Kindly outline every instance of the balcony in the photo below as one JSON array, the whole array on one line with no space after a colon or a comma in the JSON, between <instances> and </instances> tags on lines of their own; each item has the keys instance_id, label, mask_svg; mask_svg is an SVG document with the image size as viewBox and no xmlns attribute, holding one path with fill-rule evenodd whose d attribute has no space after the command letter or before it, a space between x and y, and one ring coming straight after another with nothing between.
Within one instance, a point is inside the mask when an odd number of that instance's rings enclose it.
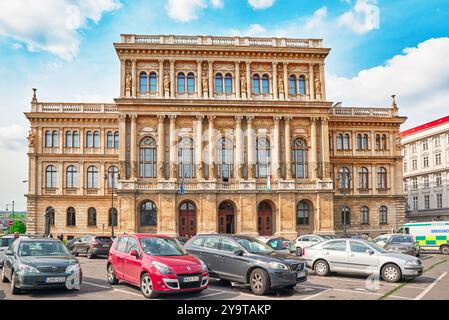
<instances>
[{"instance_id":1,"label":"balcony","mask_svg":"<svg viewBox=\"0 0 449 320\"><path fill-rule=\"evenodd\" d=\"M32 106L32 112L55 113L117 113L119 108L114 104L87 103L33 103Z\"/></svg>"},{"instance_id":2,"label":"balcony","mask_svg":"<svg viewBox=\"0 0 449 320\"><path fill-rule=\"evenodd\" d=\"M390 108L373 108L351 107L333 107L329 109L329 114L332 116L340 116L361 117L392 117L398 115Z\"/></svg>"}]
</instances>

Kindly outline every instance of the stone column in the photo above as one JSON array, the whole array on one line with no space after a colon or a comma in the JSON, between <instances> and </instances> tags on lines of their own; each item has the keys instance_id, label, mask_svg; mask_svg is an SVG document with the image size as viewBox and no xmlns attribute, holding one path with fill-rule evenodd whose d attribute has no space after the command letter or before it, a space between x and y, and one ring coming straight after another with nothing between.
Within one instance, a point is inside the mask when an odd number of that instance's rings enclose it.
<instances>
[{"instance_id":1,"label":"stone column","mask_svg":"<svg viewBox=\"0 0 449 320\"><path fill-rule=\"evenodd\" d=\"M272 169L272 177L273 177L275 181L279 179L280 179L281 175L280 174L280 166L279 162L280 158L280 136L279 125L281 118L280 116L274 116L273 118L274 122L273 137L273 151L272 166L271 171Z\"/></svg>"},{"instance_id":2,"label":"stone column","mask_svg":"<svg viewBox=\"0 0 449 320\"><path fill-rule=\"evenodd\" d=\"M322 118L321 121L321 155L322 169L323 179L327 179L326 180L330 179L330 159L329 152L330 154L329 139L329 126L328 119L326 118Z\"/></svg>"},{"instance_id":3,"label":"stone column","mask_svg":"<svg viewBox=\"0 0 449 320\"><path fill-rule=\"evenodd\" d=\"M164 69L164 61L163 59L159 59L159 67L158 84L158 89L159 97L162 98L163 98L164 95L163 90Z\"/></svg>"},{"instance_id":4,"label":"stone column","mask_svg":"<svg viewBox=\"0 0 449 320\"><path fill-rule=\"evenodd\" d=\"M235 134L236 143L235 162L235 176L237 181L239 181L243 179L243 145L242 128L241 124L243 117L241 116L236 116L235 119L236 119Z\"/></svg>"},{"instance_id":5,"label":"stone column","mask_svg":"<svg viewBox=\"0 0 449 320\"><path fill-rule=\"evenodd\" d=\"M272 71L273 69L272 77L273 99L278 99L278 90L277 77L278 79L277 72L277 62L272 62Z\"/></svg>"},{"instance_id":6,"label":"stone column","mask_svg":"<svg viewBox=\"0 0 449 320\"><path fill-rule=\"evenodd\" d=\"M126 73L126 60L124 59L120 59L120 75L121 79L120 84L120 97L123 98L126 96L126 87L125 83Z\"/></svg>"},{"instance_id":7,"label":"stone column","mask_svg":"<svg viewBox=\"0 0 449 320\"><path fill-rule=\"evenodd\" d=\"M235 81L234 85L235 89L235 97L236 99L240 99L241 95L240 94L240 62L238 61L236 62L235 63Z\"/></svg>"},{"instance_id":8,"label":"stone column","mask_svg":"<svg viewBox=\"0 0 449 320\"><path fill-rule=\"evenodd\" d=\"M213 63L215 63L211 60L208 61L208 62L209 86L209 98L213 99L214 95L214 84L213 67Z\"/></svg>"},{"instance_id":9,"label":"stone column","mask_svg":"<svg viewBox=\"0 0 449 320\"><path fill-rule=\"evenodd\" d=\"M325 82L325 78L324 63L320 63L319 66L320 73L321 91L321 99L322 101L326 101L326 97Z\"/></svg>"},{"instance_id":10,"label":"stone column","mask_svg":"<svg viewBox=\"0 0 449 320\"><path fill-rule=\"evenodd\" d=\"M311 149L310 158L311 176L312 180L316 180L317 176L317 140L316 133L317 135L316 126L316 118L312 117L310 120L311 130L310 128L311 140Z\"/></svg>"},{"instance_id":11,"label":"stone column","mask_svg":"<svg viewBox=\"0 0 449 320\"><path fill-rule=\"evenodd\" d=\"M157 177L162 180L166 179L165 178L164 162L165 158L164 156L165 154L165 138L164 125L165 115L158 115L158 126L157 133L158 137L157 146Z\"/></svg>"},{"instance_id":12,"label":"stone column","mask_svg":"<svg viewBox=\"0 0 449 320\"><path fill-rule=\"evenodd\" d=\"M203 144L202 142L203 138L202 134L203 128L203 117L204 116L200 115L196 117L196 122L195 143L195 158L196 172L196 176L198 180L202 180L204 179L203 170L203 158L202 160Z\"/></svg>"},{"instance_id":13,"label":"stone column","mask_svg":"<svg viewBox=\"0 0 449 320\"><path fill-rule=\"evenodd\" d=\"M170 96L171 98L175 98L176 96L176 89L175 91L176 86L175 79L175 60L170 60Z\"/></svg>"},{"instance_id":14,"label":"stone column","mask_svg":"<svg viewBox=\"0 0 449 320\"><path fill-rule=\"evenodd\" d=\"M133 98L137 97L137 75L136 60L132 60L132 96Z\"/></svg>"},{"instance_id":15,"label":"stone column","mask_svg":"<svg viewBox=\"0 0 449 320\"><path fill-rule=\"evenodd\" d=\"M315 94L314 77L314 73L313 64L309 64L309 90L310 100L315 100Z\"/></svg>"},{"instance_id":16,"label":"stone column","mask_svg":"<svg viewBox=\"0 0 449 320\"><path fill-rule=\"evenodd\" d=\"M119 150L119 158L121 175L122 179L126 180L127 179L126 172L126 115L124 114L119 114L119 135L120 139ZM84 147L84 132L83 134L83 140L79 139L81 144L82 142ZM80 133L80 138L81 136L81 131Z\"/></svg>"},{"instance_id":17,"label":"stone column","mask_svg":"<svg viewBox=\"0 0 449 320\"><path fill-rule=\"evenodd\" d=\"M177 178L177 151L176 130L176 120L177 116L175 115L170 115L169 117L170 121L169 134L169 148L170 160L169 158L170 166L170 180L176 180Z\"/></svg>"},{"instance_id":18,"label":"stone column","mask_svg":"<svg viewBox=\"0 0 449 320\"><path fill-rule=\"evenodd\" d=\"M197 96L198 98L202 98L203 97L202 86L202 60L197 60L197 82L196 86Z\"/></svg>"},{"instance_id":19,"label":"stone column","mask_svg":"<svg viewBox=\"0 0 449 320\"><path fill-rule=\"evenodd\" d=\"M289 91L290 93L288 78L288 63L283 63L283 69L284 83L285 99L288 100L289 100Z\"/></svg>"},{"instance_id":20,"label":"stone column","mask_svg":"<svg viewBox=\"0 0 449 320\"><path fill-rule=\"evenodd\" d=\"M215 180L216 175L215 168L216 168L215 161L215 134L214 121L216 117L214 116L208 116L209 123L208 132L208 144L209 166L209 180Z\"/></svg>"},{"instance_id":21,"label":"stone column","mask_svg":"<svg viewBox=\"0 0 449 320\"><path fill-rule=\"evenodd\" d=\"M248 151L247 149L248 155L248 180L253 180L255 177L255 135L253 131L253 124L254 116L247 116L247 135Z\"/></svg>"},{"instance_id":22,"label":"stone column","mask_svg":"<svg viewBox=\"0 0 449 320\"><path fill-rule=\"evenodd\" d=\"M252 93L251 76L251 61L247 61L246 64L246 73L247 91L247 98L251 98L252 97Z\"/></svg>"},{"instance_id":23,"label":"stone column","mask_svg":"<svg viewBox=\"0 0 449 320\"><path fill-rule=\"evenodd\" d=\"M130 150L131 154L130 156L131 166L131 179L135 180L138 176L137 159L137 115L132 113L131 118L131 146Z\"/></svg>"},{"instance_id":24,"label":"stone column","mask_svg":"<svg viewBox=\"0 0 449 320\"><path fill-rule=\"evenodd\" d=\"M291 135L291 126L290 128L292 117L285 117L285 139L284 137L285 145L285 156L286 176L286 180L291 180L292 178L292 156Z\"/></svg>"}]
</instances>

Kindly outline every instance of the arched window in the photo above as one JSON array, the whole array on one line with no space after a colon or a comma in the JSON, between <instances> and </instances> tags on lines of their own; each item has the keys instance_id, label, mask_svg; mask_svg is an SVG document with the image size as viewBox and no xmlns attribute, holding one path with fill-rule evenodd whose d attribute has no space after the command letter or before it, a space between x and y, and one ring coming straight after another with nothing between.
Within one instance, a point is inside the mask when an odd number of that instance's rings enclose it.
<instances>
[{"instance_id":1,"label":"arched window","mask_svg":"<svg viewBox=\"0 0 449 320\"><path fill-rule=\"evenodd\" d=\"M231 94L232 92L233 86L232 75L228 73L228 74L225 75L225 93L227 94Z\"/></svg>"},{"instance_id":2,"label":"arched window","mask_svg":"<svg viewBox=\"0 0 449 320\"><path fill-rule=\"evenodd\" d=\"M215 93L221 94L222 92L223 94L223 78L221 73L217 73L215 76Z\"/></svg>"},{"instance_id":3,"label":"arched window","mask_svg":"<svg viewBox=\"0 0 449 320\"><path fill-rule=\"evenodd\" d=\"M139 150L140 158L140 178L157 178L157 156L156 143L154 139L150 137L145 137L147 138L142 139L140 143L140 152Z\"/></svg>"},{"instance_id":4,"label":"arched window","mask_svg":"<svg viewBox=\"0 0 449 320\"><path fill-rule=\"evenodd\" d=\"M378 184L378 188L381 189L387 189L387 171L384 167L380 167L377 172Z\"/></svg>"},{"instance_id":5,"label":"arched window","mask_svg":"<svg viewBox=\"0 0 449 320\"><path fill-rule=\"evenodd\" d=\"M350 225L350 211L349 207L345 206L341 208L341 221L342 225Z\"/></svg>"},{"instance_id":6,"label":"arched window","mask_svg":"<svg viewBox=\"0 0 449 320\"><path fill-rule=\"evenodd\" d=\"M254 74L256 75L253 75L253 81L252 90L253 94L260 94L260 76L258 74Z\"/></svg>"},{"instance_id":7,"label":"arched window","mask_svg":"<svg viewBox=\"0 0 449 320\"><path fill-rule=\"evenodd\" d=\"M66 168L66 188L69 189L74 189L78 187L77 170L78 169L74 166L72 165Z\"/></svg>"},{"instance_id":8,"label":"arched window","mask_svg":"<svg viewBox=\"0 0 449 320\"><path fill-rule=\"evenodd\" d=\"M67 131L65 137L65 147L68 148L72 148L73 146L72 133L71 131Z\"/></svg>"},{"instance_id":9,"label":"arched window","mask_svg":"<svg viewBox=\"0 0 449 320\"><path fill-rule=\"evenodd\" d=\"M195 91L195 77L194 73L188 73L187 78L187 89L188 93L194 93Z\"/></svg>"},{"instance_id":10,"label":"arched window","mask_svg":"<svg viewBox=\"0 0 449 320\"><path fill-rule=\"evenodd\" d=\"M93 133L91 131L87 131L86 136L86 147L89 148L93 148L94 144L93 141Z\"/></svg>"},{"instance_id":11,"label":"arched window","mask_svg":"<svg viewBox=\"0 0 449 320\"><path fill-rule=\"evenodd\" d=\"M96 148L100 148L100 136L99 131L95 131L93 134L93 147Z\"/></svg>"},{"instance_id":12,"label":"arched window","mask_svg":"<svg viewBox=\"0 0 449 320\"><path fill-rule=\"evenodd\" d=\"M343 135L342 133L338 133L337 136L337 149L339 150L343 150Z\"/></svg>"},{"instance_id":13,"label":"arched window","mask_svg":"<svg viewBox=\"0 0 449 320\"><path fill-rule=\"evenodd\" d=\"M114 166L110 166L108 170L108 187L112 189L117 188L118 185L119 171L118 167Z\"/></svg>"},{"instance_id":14,"label":"arched window","mask_svg":"<svg viewBox=\"0 0 449 320\"><path fill-rule=\"evenodd\" d=\"M87 188L90 189L98 189L99 182L98 175L99 175L98 168L95 166L89 166L87 172Z\"/></svg>"},{"instance_id":15,"label":"arched window","mask_svg":"<svg viewBox=\"0 0 449 320\"><path fill-rule=\"evenodd\" d=\"M55 166L51 165L49 165L46 169L46 183L45 185L47 189L55 189L57 186L57 172Z\"/></svg>"},{"instance_id":16,"label":"arched window","mask_svg":"<svg viewBox=\"0 0 449 320\"><path fill-rule=\"evenodd\" d=\"M304 201L300 201L297 206L297 225L309 225L310 221L310 207L308 203Z\"/></svg>"},{"instance_id":17,"label":"arched window","mask_svg":"<svg viewBox=\"0 0 449 320\"><path fill-rule=\"evenodd\" d=\"M344 133L343 143L343 147L345 150L349 150L350 148L350 136L347 132L345 135Z\"/></svg>"},{"instance_id":18,"label":"arched window","mask_svg":"<svg viewBox=\"0 0 449 320\"><path fill-rule=\"evenodd\" d=\"M368 134L364 134L362 138L362 148L363 150L367 150L369 148L368 139Z\"/></svg>"},{"instance_id":19,"label":"arched window","mask_svg":"<svg viewBox=\"0 0 449 320\"><path fill-rule=\"evenodd\" d=\"M76 226L76 212L74 208L72 207L71 207L67 209L67 226Z\"/></svg>"},{"instance_id":20,"label":"arched window","mask_svg":"<svg viewBox=\"0 0 449 320\"><path fill-rule=\"evenodd\" d=\"M299 94L304 95L306 94L305 79L306 78L302 75L298 77L298 84Z\"/></svg>"},{"instance_id":21,"label":"arched window","mask_svg":"<svg viewBox=\"0 0 449 320\"><path fill-rule=\"evenodd\" d=\"M117 130L114 134L114 148L117 149L119 148L120 139L119 138L119 133Z\"/></svg>"},{"instance_id":22,"label":"arched window","mask_svg":"<svg viewBox=\"0 0 449 320\"><path fill-rule=\"evenodd\" d=\"M140 226L157 226L157 209L155 204L151 201L146 201L148 202L143 203L140 208Z\"/></svg>"},{"instance_id":23,"label":"arched window","mask_svg":"<svg viewBox=\"0 0 449 320\"><path fill-rule=\"evenodd\" d=\"M382 224L388 224L388 210L386 206L381 206L379 209L379 223Z\"/></svg>"},{"instance_id":24,"label":"arched window","mask_svg":"<svg viewBox=\"0 0 449 320\"><path fill-rule=\"evenodd\" d=\"M73 146L74 148L78 148L79 146L79 132L77 131L73 131Z\"/></svg>"},{"instance_id":25,"label":"arched window","mask_svg":"<svg viewBox=\"0 0 449 320\"><path fill-rule=\"evenodd\" d=\"M147 74L145 72L141 72L140 75L140 93L143 94L147 93L148 87L148 81Z\"/></svg>"},{"instance_id":26,"label":"arched window","mask_svg":"<svg viewBox=\"0 0 449 320\"><path fill-rule=\"evenodd\" d=\"M108 221L108 225L111 226L117 227L118 225L118 212L116 208L110 208L109 211Z\"/></svg>"},{"instance_id":27,"label":"arched window","mask_svg":"<svg viewBox=\"0 0 449 320\"><path fill-rule=\"evenodd\" d=\"M289 94L293 96L297 94L296 81L296 77L293 75L292 74L289 78Z\"/></svg>"},{"instance_id":28,"label":"arched window","mask_svg":"<svg viewBox=\"0 0 449 320\"><path fill-rule=\"evenodd\" d=\"M95 208L89 208L88 211L88 225L89 227L96 226L97 224L97 212Z\"/></svg>"},{"instance_id":29,"label":"arched window","mask_svg":"<svg viewBox=\"0 0 449 320\"><path fill-rule=\"evenodd\" d=\"M49 218L49 222L50 226L55 226L55 211L53 207L48 207L46 210L46 215L48 212Z\"/></svg>"},{"instance_id":30,"label":"arched window","mask_svg":"<svg viewBox=\"0 0 449 320\"><path fill-rule=\"evenodd\" d=\"M341 167L339 171L339 176L340 188L343 189L349 189L350 187L350 170L346 167Z\"/></svg>"},{"instance_id":31,"label":"arched window","mask_svg":"<svg viewBox=\"0 0 449 320\"><path fill-rule=\"evenodd\" d=\"M149 85L150 93L154 93L157 92L157 76L155 72L151 72L149 78L150 85L149 83Z\"/></svg>"},{"instance_id":32,"label":"arched window","mask_svg":"<svg viewBox=\"0 0 449 320\"><path fill-rule=\"evenodd\" d=\"M232 172L234 171L233 142L226 138L222 138L218 144L217 143L217 148L216 152L217 156L217 177L222 178L223 181L229 181L229 179L233 177L234 173Z\"/></svg>"},{"instance_id":33,"label":"arched window","mask_svg":"<svg viewBox=\"0 0 449 320\"><path fill-rule=\"evenodd\" d=\"M361 167L359 170L359 188L365 190L367 190L369 187L369 173L367 168L365 167Z\"/></svg>"},{"instance_id":34,"label":"arched window","mask_svg":"<svg viewBox=\"0 0 449 320\"><path fill-rule=\"evenodd\" d=\"M58 147L59 143L59 135L57 130L54 130L52 134L52 147Z\"/></svg>"},{"instance_id":35,"label":"arched window","mask_svg":"<svg viewBox=\"0 0 449 320\"><path fill-rule=\"evenodd\" d=\"M306 142L302 139L298 138L293 141L292 150L292 173L294 178L308 178L308 148Z\"/></svg>"},{"instance_id":36,"label":"arched window","mask_svg":"<svg viewBox=\"0 0 449 320\"><path fill-rule=\"evenodd\" d=\"M269 76L266 74L265 73L262 77L262 93L265 94L269 94L270 91L269 86Z\"/></svg>"},{"instance_id":37,"label":"arched window","mask_svg":"<svg viewBox=\"0 0 449 320\"><path fill-rule=\"evenodd\" d=\"M369 224L369 208L365 206L363 207L362 207L360 212L361 216L361 224Z\"/></svg>"},{"instance_id":38,"label":"arched window","mask_svg":"<svg viewBox=\"0 0 449 320\"><path fill-rule=\"evenodd\" d=\"M177 81L177 89L178 93L185 93L186 89L185 76L185 74L181 72L181 73L178 74Z\"/></svg>"},{"instance_id":39,"label":"arched window","mask_svg":"<svg viewBox=\"0 0 449 320\"><path fill-rule=\"evenodd\" d=\"M194 162L195 164L193 145L193 140L189 137L184 137L179 141L178 148L178 177L181 178L185 177L186 178L195 178L195 167Z\"/></svg>"},{"instance_id":40,"label":"arched window","mask_svg":"<svg viewBox=\"0 0 449 320\"><path fill-rule=\"evenodd\" d=\"M49 131L48 129L45 133L45 147L52 147L52 137L50 129Z\"/></svg>"},{"instance_id":41,"label":"arched window","mask_svg":"<svg viewBox=\"0 0 449 320\"><path fill-rule=\"evenodd\" d=\"M265 138L258 138L256 145L256 153L257 157L256 162L256 178L266 178L271 175L271 153L270 142Z\"/></svg>"},{"instance_id":42,"label":"arched window","mask_svg":"<svg viewBox=\"0 0 449 320\"><path fill-rule=\"evenodd\" d=\"M114 135L112 131L108 131L107 136L107 148L110 149L114 148Z\"/></svg>"}]
</instances>

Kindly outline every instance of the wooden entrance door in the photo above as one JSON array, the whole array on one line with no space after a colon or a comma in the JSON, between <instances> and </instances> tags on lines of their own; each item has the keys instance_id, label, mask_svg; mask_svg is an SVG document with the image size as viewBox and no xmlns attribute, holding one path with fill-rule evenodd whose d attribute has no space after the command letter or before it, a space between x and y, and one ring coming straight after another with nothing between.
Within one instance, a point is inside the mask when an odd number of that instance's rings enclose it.
<instances>
[{"instance_id":1,"label":"wooden entrance door","mask_svg":"<svg viewBox=\"0 0 449 320\"><path fill-rule=\"evenodd\" d=\"M271 236L273 233L273 223L272 219L273 219L272 209L270 205L271 204L265 203L267 202L263 202L259 205L258 212L258 232L260 236Z\"/></svg>"},{"instance_id":2,"label":"wooden entrance door","mask_svg":"<svg viewBox=\"0 0 449 320\"><path fill-rule=\"evenodd\" d=\"M179 236L186 237L190 238L196 234L196 209L193 203L187 202L181 204L179 211Z\"/></svg>"},{"instance_id":3,"label":"wooden entrance door","mask_svg":"<svg viewBox=\"0 0 449 320\"><path fill-rule=\"evenodd\" d=\"M224 202L219 205L218 219L218 232L224 234L234 234L235 232L235 218L234 207L232 203L228 202Z\"/></svg>"}]
</instances>

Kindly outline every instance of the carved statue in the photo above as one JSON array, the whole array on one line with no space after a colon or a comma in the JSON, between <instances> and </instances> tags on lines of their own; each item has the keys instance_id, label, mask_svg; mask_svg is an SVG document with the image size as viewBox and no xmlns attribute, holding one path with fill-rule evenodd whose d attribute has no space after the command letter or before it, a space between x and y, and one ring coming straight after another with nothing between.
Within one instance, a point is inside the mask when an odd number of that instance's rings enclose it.
<instances>
[{"instance_id":1,"label":"carved statue","mask_svg":"<svg viewBox=\"0 0 449 320\"><path fill-rule=\"evenodd\" d=\"M176 178L177 176L177 167L175 163L171 163L170 166L170 177L172 178Z\"/></svg>"},{"instance_id":2,"label":"carved statue","mask_svg":"<svg viewBox=\"0 0 449 320\"><path fill-rule=\"evenodd\" d=\"M249 164L248 167L249 174L248 175L249 178L254 178L255 176L255 169L254 164Z\"/></svg>"},{"instance_id":3,"label":"carved statue","mask_svg":"<svg viewBox=\"0 0 449 320\"><path fill-rule=\"evenodd\" d=\"M204 71L202 74L202 84L203 94L207 94L208 93L209 85L209 81L207 73Z\"/></svg>"},{"instance_id":4,"label":"carved statue","mask_svg":"<svg viewBox=\"0 0 449 320\"><path fill-rule=\"evenodd\" d=\"M213 162L210 164L209 179L215 179L216 177L216 166L214 162Z\"/></svg>"},{"instance_id":5,"label":"carved statue","mask_svg":"<svg viewBox=\"0 0 449 320\"><path fill-rule=\"evenodd\" d=\"M197 164L196 167L196 175L198 179L201 179L203 176L202 172L203 168L203 166L202 162L201 162Z\"/></svg>"},{"instance_id":6,"label":"carved statue","mask_svg":"<svg viewBox=\"0 0 449 320\"><path fill-rule=\"evenodd\" d=\"M29 144L30 148L31 147L35 145L35 134L33 130L31 130L33 129L29 130L28 137L27 137Z\"/></svg>"},{"instance_id":7,"label":"carved statue","mask_svg":"<svg viewBox=\"0 0 449 320\"><path fill-rule=\"evenodd\" d=\"M165 72L163 80L164 93L169 93L170 87L170 77L168 73L169 72Z\"/></svg>"},{"instance_id":8,"label":"carved statue","mask_svg":"<svg viewBox=\"0 0 449 320\"><path fill-rule=\"evenodd\" d=\"M238 174L238 178L243 178L243 165L239 164L237 170Z\"/></svg>"},{"instance_id":9,"label":"carved statue","mask_svg":"<svg viewBox=\"0 0 449 320\"><path fill-rule=\"evenodd\" d=\"M321 82L318 77L317 79L316 77L315 82L315 93L320 94L321 94Z\"/></svg>"},{"instance_id":10,"label":"carved statue","mask_svg":"<svg viewBox=\"0 0 449 320\"><path fill-rule=\"evenodd\" d=\"M278 79L278 87L279 93L283 93L285 92L283 75L281 74L279 74Z\"/></svg>"},{"instance_id":11,"label":"carved statue","mask_svg":"<svg viewBox=\"0 0 449 320\"><path fill-rule=\"evenodd\" d=\"M241 89L241 93L246 93L247 91L246 74L244 71L241 75L240 79Z\"/></svg>"},{"instance_id":12,"label":"carved statue","mask_svg":"<svg viewBox=\"0 0 449 320\"><path fill-rule=\"evenodd\" d=\"M128 70L128 74L127 72L125 80L126 88L127 90L131 90L132 81L132 77L130 72Z\"/></svg>"}]
</instances>

